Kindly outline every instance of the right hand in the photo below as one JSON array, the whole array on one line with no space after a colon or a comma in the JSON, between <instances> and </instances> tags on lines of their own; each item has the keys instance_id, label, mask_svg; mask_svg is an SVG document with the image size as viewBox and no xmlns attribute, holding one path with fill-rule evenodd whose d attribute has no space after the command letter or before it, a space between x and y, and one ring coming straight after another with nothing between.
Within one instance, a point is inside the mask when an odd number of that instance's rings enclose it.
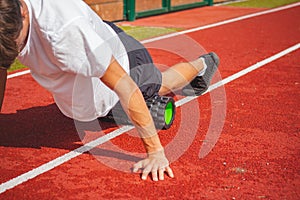
<instances>
[{"instance_id":1,"label":"right hand","mask_svg":"<svg viewBox=\"0 0 300 200\"><path fill-rule=\"evenodd\" d=\"M160 151L148 153L148 157L147 158L136 163L133 167L133 172L138 172L139 169L143 170L142 171L142 180L146 180L148 175L151 173L153 181L164 180L164 173L166 172L169 177L174 178L174 175L172 170L169 165L169 162L164 153L164 150L160 150Z\"/></svg>"}]
</instances>

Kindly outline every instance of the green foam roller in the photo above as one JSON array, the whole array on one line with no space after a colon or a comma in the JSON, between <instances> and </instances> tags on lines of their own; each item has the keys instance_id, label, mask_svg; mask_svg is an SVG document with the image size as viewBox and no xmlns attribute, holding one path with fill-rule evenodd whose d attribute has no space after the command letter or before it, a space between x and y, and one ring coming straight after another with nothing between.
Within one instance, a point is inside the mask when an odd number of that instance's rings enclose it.
<instances>
[{"instance_id":1,"label":"green foam roller","mask_svg":"<svg viewBox=\"0 0 300 200\"><path fill-rule=\"evenodd\" d=\"M159 129L163 129L165 130L170 128L175 118L176 110L175 102L173 98L171 97L163 96L159 96L157 95L152 98L150 98L146 100L146 104L149 110L154 122L156 128ZM118 124L131 124L131 122L124 111L119 103L113 108L113 110L105 117L99 119L103 119L106 121L113 121Z\"/></svg>"}]
</instances>

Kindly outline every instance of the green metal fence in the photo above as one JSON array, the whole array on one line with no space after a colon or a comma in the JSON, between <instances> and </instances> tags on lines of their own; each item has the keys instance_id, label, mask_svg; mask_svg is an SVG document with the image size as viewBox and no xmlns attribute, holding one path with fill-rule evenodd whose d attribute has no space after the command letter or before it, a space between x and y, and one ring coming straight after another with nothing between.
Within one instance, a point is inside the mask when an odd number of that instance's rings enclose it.
<instances>
[{"instance_id":1,"label":"green metal fence","mask_svg":"<svg viewBox=\"0 0 300 200\"><path fill-rule=\"evenodd\" d=\"M174 4L175 0L162 0L160 1L161 5L157 8L146 10L137 10L136 4L140 2L136 2L136 0L124 0L124 18L130 21L134 21L136 18L154 15L185 9L192 8L209 5L209 6L213 5L213 0L192 1L190 4L188 0L185 4L184 0L179 3ZM154 2L149 0L148 3L152 3Z\"/></svg>"}]
</instances>

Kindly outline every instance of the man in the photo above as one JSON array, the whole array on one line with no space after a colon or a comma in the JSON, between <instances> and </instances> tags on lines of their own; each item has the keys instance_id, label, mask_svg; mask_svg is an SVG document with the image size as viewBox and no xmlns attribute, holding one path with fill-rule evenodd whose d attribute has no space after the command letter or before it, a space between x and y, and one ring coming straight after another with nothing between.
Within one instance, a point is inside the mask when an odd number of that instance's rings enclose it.
<instances>
[{"instance_id":1,"label":"man","mask_svg":"<svg viewBox=\"0 0 300 200\"><path fill-rule=\"evenodd\" d=\"M164 95L182 87L184 95L201 95L208 87L219 62L217 55L212 53L201 56L192 62L180 63L173 66L161 73L155 66L147 50L137 41L126 34L112 23L102 21L83 1L73 0L0 0L0 107L1 108L6 82L6 70L12 64L16 57L24 64L30 68L33 78L42 86L52 93L58 107L66 116L79 121L90 121L106 115L119 101L124 110L135 126L141 137L148 155L147 158L135 164L132 171L136 172L141 168L143 181L151 173L154 181L164 180L164 172L171 177L175 177L166 157L151 116L145 103L145 99L150 98L155 95ZM190 82L190 86L185 86Z\"/></svg>"}]
</instances>

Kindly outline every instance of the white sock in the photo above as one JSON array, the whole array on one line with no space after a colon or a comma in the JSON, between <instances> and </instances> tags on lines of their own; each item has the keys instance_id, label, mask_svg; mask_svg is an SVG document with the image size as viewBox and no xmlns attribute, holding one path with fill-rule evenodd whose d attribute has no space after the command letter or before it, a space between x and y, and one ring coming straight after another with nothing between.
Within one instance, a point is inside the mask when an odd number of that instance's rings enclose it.
<instances>
[{"instance_id":1,"label":"white sock","mask_svg":"<svg viewBox=\"0 0 300 200\"><path fill-rule=\"evenodd\" d=\"M204 69L200 71L197 76L203 76L207 68L207 66L205 62L205 59L201 57L200 59L202 60L204 68L202 68Z\"/></svg>"}]
</instances>

